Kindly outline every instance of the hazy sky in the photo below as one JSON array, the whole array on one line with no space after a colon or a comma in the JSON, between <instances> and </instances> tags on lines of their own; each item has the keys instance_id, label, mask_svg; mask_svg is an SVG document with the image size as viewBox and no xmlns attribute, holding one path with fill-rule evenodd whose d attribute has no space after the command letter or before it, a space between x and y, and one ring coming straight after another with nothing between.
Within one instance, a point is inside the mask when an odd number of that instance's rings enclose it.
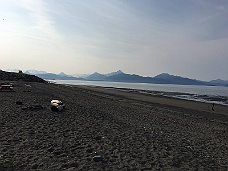
<instances>
[{"instance_id":1,"label":"hazy sky","mask_svg":"<svg viewBox=\"0 0 228 171\"><path fill-rule=\"evenodd\" d=\"M124 73L133 73L145 76L153 76L165 72L175 75L205 80L209 80L217 78L228 80L228 0L0 0L0 69L4 70L9 69L17 69L26 70L30 69L43 70L56 73L63 72L70 74L80 73L81 74L89 74L94 72L107 73L121 69Z\"/></svg>"}]
</instances>

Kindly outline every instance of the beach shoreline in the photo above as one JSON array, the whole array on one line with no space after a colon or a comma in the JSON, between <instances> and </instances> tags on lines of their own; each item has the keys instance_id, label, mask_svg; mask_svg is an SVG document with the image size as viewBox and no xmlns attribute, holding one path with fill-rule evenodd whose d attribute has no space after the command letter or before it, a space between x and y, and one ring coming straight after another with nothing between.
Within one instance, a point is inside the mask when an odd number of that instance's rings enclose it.
<instances>
[{"instance_id":1,"label":"beach shoreline","mask_svg":"<svg viewBox=\"0 0 228 171\"><path fill-rule=\"evenodd\" d=\"M160 95L168 97L172 97L177 99L181 99L201 102L221 105L228 106L228 98L227 89L224 88L226 87L214 86L203 86L181 85L177 85L171 84L173 85L165 84L157 84L135 83L127 83L117 82L89 81L83 81L61 80L58 80L54 81L49 81L56 84L60 84L70 86L81 86L98 87L111 88L128 91L129 90L133 90L142 93L154 95Z\"/></svg>"},{"instance_id":2,"label":"beach shoreline","mask_svg":"<svg viewBox=\"0 0 228 171\"><path fill-rule=\"evenodd\" d=\"M11 170L160 170L226 170L228 167L228 140L226 135L228 128L227 106L219 105L215 105L214 111L211 110L211 104L177 99L156 95L141 93L133 90L85 86L70 86L54 84L33 83L21 82L13 82L15 92L0 92L1 131L0 154L0 169ZM52 112L50 109L50 100L57 99L66 104L66 109L61 112ZM98 162L93 158L97 156L101 157ZM23 103L20 105L15 103L19 101ZM35 105L40 107L34 108Z\"/></svg>"},{"instance_id":3,"label":"beach shoreline","mask_svg":"<svg viewBox=\"0 0 228 171\"><path fill-rule=\"evenodd\" d=\"M214 111L212 109L213 102L206 102L189 100L187 99L175 98L176 95L181 95L184 93L172 92L155 91L147 90L131 89L125 88L105 87L96 86L78 85L67 85L65 86L76 87L89 90L92 92L96 92L116 96L121 96L124 98L139 101L146 103L152 103L165 105L182 108L195 110L207 112L217 114L228 115L228 106L226 105L219 104L215 104Z\"/></svg>"}]
</instances>

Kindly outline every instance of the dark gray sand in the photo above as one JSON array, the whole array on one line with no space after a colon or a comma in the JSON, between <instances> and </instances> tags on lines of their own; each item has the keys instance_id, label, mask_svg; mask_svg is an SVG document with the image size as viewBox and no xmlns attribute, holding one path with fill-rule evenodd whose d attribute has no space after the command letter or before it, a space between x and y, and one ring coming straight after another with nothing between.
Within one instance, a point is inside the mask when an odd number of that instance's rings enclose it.
<instances>
[{"instance_id":1,"label":"dark gray sand","mask_svg":"<svg viewBox=\"0 0 228 171\"><path fill-rule=\"evenodd\" d=\"M215 105L215 111L210 110L210 104L207 104L141 94L136 91L122 91L115 89L108 89L82 86L68 87L61 85L34 83L15 82L14 92L0 92L0 170L43 170L48 171L65 170L69 171L78 170L83 170L87 171L91 170L122 170L126 171L151 170L217 170L226 171L228 168L228 139L227 135L228 125L228 106L223 106ZM62 112L52 112L50 109L50 101L53 99L59 99L66 104L66 109Z\"/></svg>"}]
</instances>

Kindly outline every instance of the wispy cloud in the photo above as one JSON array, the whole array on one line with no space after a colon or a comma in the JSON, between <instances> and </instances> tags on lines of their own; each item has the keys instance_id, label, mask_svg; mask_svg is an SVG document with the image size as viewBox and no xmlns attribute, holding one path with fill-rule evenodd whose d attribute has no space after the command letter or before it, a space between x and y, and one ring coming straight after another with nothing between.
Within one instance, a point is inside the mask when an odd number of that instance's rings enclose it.
<instances>
[{"instance_id":1,"label":"wispy cloud","mask_svg":"<svg viewBox=\"0 0 228 171\"><path fill-rule=\"evenodd\" d=\"M25 9L27 10L32 21L33 25L30 26L30 29L34 32L32 33L31 33L39 39L40 38L54 42L58 42L63 40L62 36L59 34L55 26L55 19L50 16L49 11L50 13L47 2L42 0L37 1L25 0L21 0Z\"/></svg>"}]
</instances>

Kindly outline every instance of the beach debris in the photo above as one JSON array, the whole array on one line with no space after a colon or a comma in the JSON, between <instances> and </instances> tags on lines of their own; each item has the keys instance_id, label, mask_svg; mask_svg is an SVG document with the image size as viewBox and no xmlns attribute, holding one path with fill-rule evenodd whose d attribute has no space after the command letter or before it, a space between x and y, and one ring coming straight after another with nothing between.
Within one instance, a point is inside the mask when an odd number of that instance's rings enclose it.
<instances>
[{"instance_id":1,"label":"beach debris","mask_svg":"<svg viewBox=\"0 0 228 171\"><path fill-rule=\"evenodd\" d=\"M45 108L41 105L30 105L32 106L22 107L22 110L26 110L35 111L42 110Z\"/></svg>"},{"instance_id":2,"label":"beach debris","mask_svg":"<svg viewBox=\"0 0 228 171\"><path fill-rule=\"evenodd\" d=\"M25 92L31 92L31 90L30 90L32 86L28 84L24 84L27 89L22 91Z\"/></svg>"},{"instance_id":3,"label":"beach debris","mask_svg":"<svg viewBox=\"0 0 228 171\"><path fill-rule=\"evenodd\" d=\"M104 158L101 156L94 156L93 159L95 162L100 162L104 161Z\"/></svg>"},{"instance_id":4,"label":"beach debris","mask_svg":"<svg viewBox=\"0 0 228 171\"><path fill-rule=\"evenodd\" d=\"M13 85L11 84L5 84L0 86L0 91L11 91L9 92L15 91L13 89Z\"/></svg>"},{"instance_id":5,"label":"beach debris","mask_svg":"<svg viewBox=\"0 0 228 171\"><path fill-rule=\"evenodd\" d=\"M31 85L27 84L24 85L27 87L33 87Z\"/></svg>"},{"instance_id":6,"label":"beach debris","mask_svg":"<svg viewBox=\"0 0 228 171\"><path fill-rule=\"evenodd\" d=\"M65 104L63 103L59 100L52 100L51 103L51 110L54 111L61 111L65 109Z\"/></svg>"},{"instance_id":7,"label":"beach debris","mask_svg":"<svg viewBox=\"0 0 228 171\"><path fill-rule=\"evenodd\" d=\"M21 101L16 101L17 106L18 105L22 105L24 103Z\"/></svg>"}]
</instances>

